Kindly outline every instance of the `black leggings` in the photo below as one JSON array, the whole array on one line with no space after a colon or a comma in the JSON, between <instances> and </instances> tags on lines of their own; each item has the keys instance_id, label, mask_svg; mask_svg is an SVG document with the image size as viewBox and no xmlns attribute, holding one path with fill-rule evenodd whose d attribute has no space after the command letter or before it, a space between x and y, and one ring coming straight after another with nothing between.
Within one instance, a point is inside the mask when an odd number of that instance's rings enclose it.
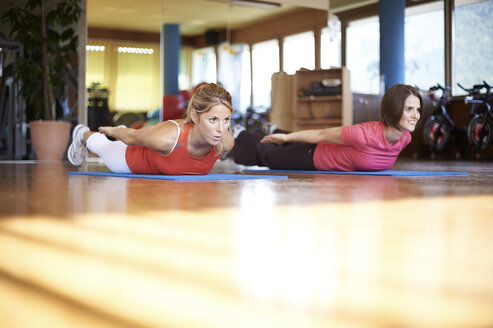
<instances>
[{"instance_id":1,"label":"black leggings","mask_svg":"<svg viewBox=\"0 0 493 328\"><path fill-rule=\"evenodd\" d=\"M261 134L244 131L242 131L235 140L235 144L233 150L233 158L236 164L249 165L266 166L271 169L309 170L316 170L313 161L313 156L316 144L297 142L279 144L269 143L263 144L259 141L264 137ZM276 133L288 132L277 130Z\"/></svg>"}]
</instances>

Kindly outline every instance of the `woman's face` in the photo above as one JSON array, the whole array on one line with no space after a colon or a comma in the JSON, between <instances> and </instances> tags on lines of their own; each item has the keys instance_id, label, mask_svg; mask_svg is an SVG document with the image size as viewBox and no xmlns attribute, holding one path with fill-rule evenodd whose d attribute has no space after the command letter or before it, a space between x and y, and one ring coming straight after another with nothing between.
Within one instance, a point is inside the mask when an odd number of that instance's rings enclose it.
<instances>
[{"instance_id":1,"label":"woman's face","mask_svg":"<svg viewBox=\"0 0 493 328\"><path fill-rule=\"evenodd\" d=\"M402 116L399 122L399 126L402 130L406 130L412 133L415 129L416 125L420 118L420 110L421 110L419 98L413 95L409 95L406 99Z\"/></svg>"},{"instance_id":2,"label":"woman's face","mask_svg":"<svg viewBox=\"0 0 493 328\"><path fill-rule=\"evenodd\" d=\"M229 108L223 104L219 104L214 106L207 112L201 114L198 118L195 125L199 133L203 140L212 146L218 145L223 136L227 133L230 123L231 116L231 112Z\"/></svg>"}]
</instances>

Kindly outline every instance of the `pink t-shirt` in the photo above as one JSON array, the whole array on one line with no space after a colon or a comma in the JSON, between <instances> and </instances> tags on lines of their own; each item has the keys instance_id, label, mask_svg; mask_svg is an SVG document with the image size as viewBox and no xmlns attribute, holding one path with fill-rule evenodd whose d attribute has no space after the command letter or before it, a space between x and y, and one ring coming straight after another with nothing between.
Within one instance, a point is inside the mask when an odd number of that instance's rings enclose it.
<instances>
[{"instance_id":1,"label":"pink t-shirt","mask_svg":"<svg viewBox=\"0 0 493 328\"><path fill-rule=\"evenodd\" d=\"M361 171L373 171L390 169L393 165L402 149L408 145L411 141L411 135L408 131L404 131L403 135L397 142L392 145L389 144L384 135L384 126L383 122L372 121L343 127L341 134L342 145L325 142L318 143L314 153L314 164L317 170Z\"/></svg>"}]
</instances>

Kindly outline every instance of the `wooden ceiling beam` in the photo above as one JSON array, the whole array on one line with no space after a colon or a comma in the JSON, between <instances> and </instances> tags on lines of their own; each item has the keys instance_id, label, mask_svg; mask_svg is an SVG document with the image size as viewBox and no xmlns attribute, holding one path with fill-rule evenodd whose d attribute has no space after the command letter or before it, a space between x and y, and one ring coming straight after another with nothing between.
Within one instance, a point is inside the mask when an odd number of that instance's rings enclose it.
<instances>
[{"instance_id":1,"label":"wooden ceiling beam","mask_svg":"<svg viewBox=\"0 0 493 328\"><path fill-rule=\"evenodd\" d=\"M323 10L328 10L329 8L329 0L267 0L265 1L259 0L257 1L275 3L279 4L290 5L307 8Z\"/></svg>"}]
</instances>

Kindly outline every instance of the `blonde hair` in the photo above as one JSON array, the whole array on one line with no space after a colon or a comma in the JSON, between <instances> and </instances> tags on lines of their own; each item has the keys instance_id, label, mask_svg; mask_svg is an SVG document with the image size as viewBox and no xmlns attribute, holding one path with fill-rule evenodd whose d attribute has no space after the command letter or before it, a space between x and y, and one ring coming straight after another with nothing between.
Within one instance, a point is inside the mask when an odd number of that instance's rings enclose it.
<instances>
[{"instance_id":1,"label":"blonde hair","mask_svg":"<svg viewBox=\"0 0 493 328\"><path fill-rule=\"evenodd\" d=\"M232 112L234 111L232 104L231 95L220 85L213 83L207 83L198 88L191 98L187 110L187 116L185 122L192 122L191 115L192 110L195 110L200 120L200 115L209 111L210 111L213 106L221 104L224 105ZM217 152L221 154L230 148L229 145L229 139L225 138L222 138L218 145L215 147Z\"/></svg>"}]
</instances>

